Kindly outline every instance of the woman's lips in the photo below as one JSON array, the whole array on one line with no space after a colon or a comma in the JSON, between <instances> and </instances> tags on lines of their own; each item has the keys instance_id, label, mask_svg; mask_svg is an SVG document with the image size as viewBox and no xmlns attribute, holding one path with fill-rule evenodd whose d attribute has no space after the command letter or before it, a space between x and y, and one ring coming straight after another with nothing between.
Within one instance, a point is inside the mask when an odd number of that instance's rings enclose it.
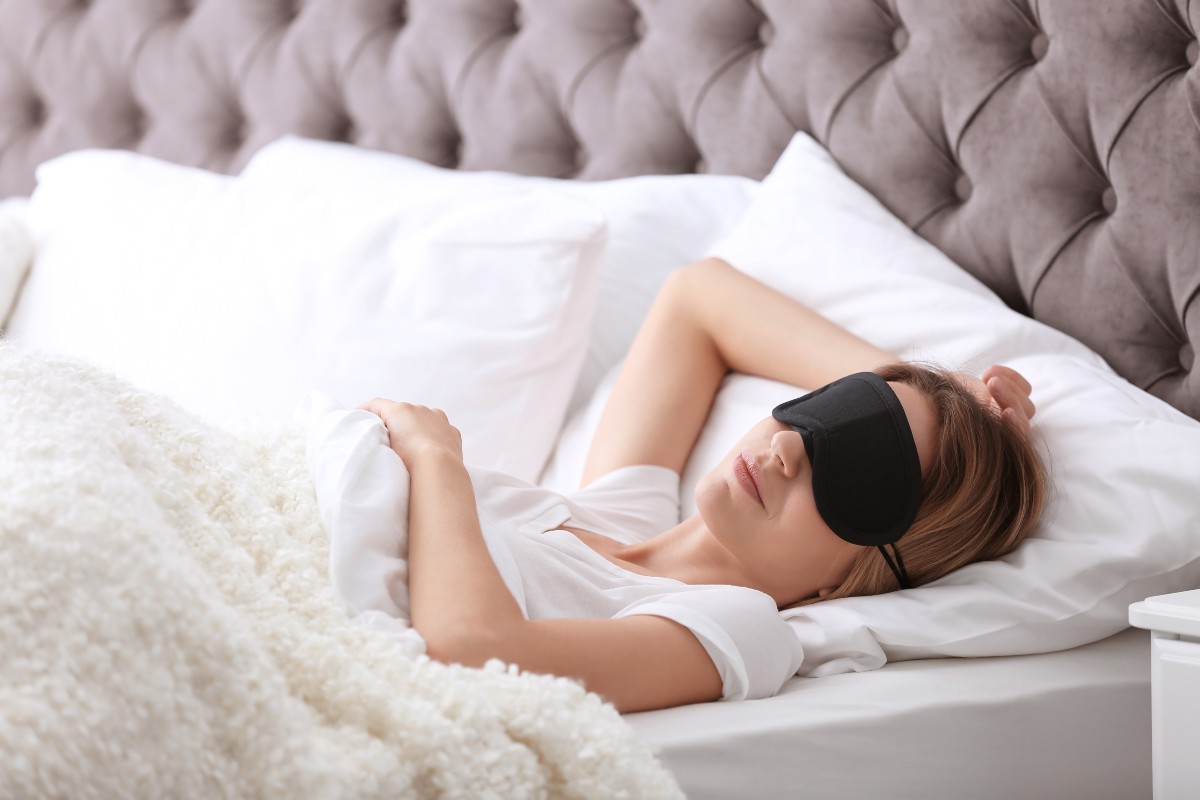
<instances>
[{"instance_id":1,"label":"woman's lips","mask_svg":"<svg viewBox=\"0 0 1200 800\"><path fill-rule=\"evenodd\" d=\"M745 451L734 460L733 468L735 476L740 486L757 502L765 508L761 492L761 473L752 453Z\"/></svg>"}]
</instances>

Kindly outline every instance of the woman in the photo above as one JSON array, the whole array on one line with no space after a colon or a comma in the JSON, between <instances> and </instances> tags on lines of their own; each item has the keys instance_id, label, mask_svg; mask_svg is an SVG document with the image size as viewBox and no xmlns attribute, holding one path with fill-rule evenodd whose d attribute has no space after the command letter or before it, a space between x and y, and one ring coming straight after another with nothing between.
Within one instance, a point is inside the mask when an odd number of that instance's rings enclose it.
<instances>
[{"instance_id":1,"label":"woman","mask_svg":"<svg viewBox=\"0 0 1200 800\"><path fill-rule=\"evenodd\" d=\"M968 562L1003 555L1029 533L1038 519L1044 494L1042 468L1028 440L1031 388L1017 372L993 365L979 378L894 363L896 358L718 260L708 259L678 270L667 280L632 345L590 447L581 493L622 507L612 514L563 513L511 543L526 570L524 591L505 579L482 534L479 509L490 502L463 465L459 435L439 410L376 399L362 406L381 417L412 478L409 517L409 592L413 624L435 660L477 666L494 657L528 670L576 678L626 712L727 698L770 696L798 667L803 654L777 609L833 597L884 592L930 581ZM804 386L832 385L819 394L784 404L750 430L696 488L698 514L679 523L673 517L649 536L635 532L653 517L636 499L656 494L684 468L724 377L733 370ZM563 589L571 619L553 606L532 608L575 574L587 575L596 596L571 605L580 588Z\"/></svg>"}]
</instances>

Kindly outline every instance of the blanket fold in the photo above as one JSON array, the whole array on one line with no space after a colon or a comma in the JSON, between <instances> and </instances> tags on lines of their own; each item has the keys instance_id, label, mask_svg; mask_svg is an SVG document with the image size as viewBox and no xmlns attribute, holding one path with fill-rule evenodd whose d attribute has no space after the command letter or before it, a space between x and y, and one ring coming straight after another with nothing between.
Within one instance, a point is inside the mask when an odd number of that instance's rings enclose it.
<instances>
[{"instance_id":1,"label":"blanket fold","mask_svg":"<svg viewBox=\"0 0 1200 800\"><path fill-rule=\"evenodd\" d=\"M288 427L239 436L209 426L164 398L144 392L80 361L32 353L0 343L0 763L0 798L51 797L444 797L448 798L681 797L677 784L609 705L565 679L522 674L495 661L483 670L450 667L406 654L391 638L354 625L328 581L328 547L307 473L302 433Z\"/></svg>"}]
</instances>

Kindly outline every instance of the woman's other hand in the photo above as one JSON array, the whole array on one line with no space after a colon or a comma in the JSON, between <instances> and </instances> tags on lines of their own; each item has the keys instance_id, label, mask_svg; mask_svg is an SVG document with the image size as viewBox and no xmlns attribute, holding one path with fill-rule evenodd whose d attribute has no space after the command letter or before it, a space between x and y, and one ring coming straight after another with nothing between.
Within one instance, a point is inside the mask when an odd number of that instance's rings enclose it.
<instances>
[{"instance_id":1,"label":"woman's other hand","mask_svg":"<svg viewBox=\"0 0 1200 800\"><path fill-rule=\"evenodd\" d=\"M388 432L390 446L411 470L414 461L429 453L448 453L462 461L462 444L460 432L450 424L445 413L440 409L379 398L374 398L358 407L379 416Z\"/></svg>"},{"instance_id":2,"label":"woman's other hand","mask_svg":"<svg viewBox=\"0 0 1200 800\"><path fill-rule=\"evenodd\" d=\"M964 373L957 373L959 381L974 393L983 403L996 409L1004 421L1025 433L1029 432L1031 419L1037 410L1030 398L1031 385L1019 372L1003 365L993 365L985 369L980 378Z\"/></svg>"}]
</instances>

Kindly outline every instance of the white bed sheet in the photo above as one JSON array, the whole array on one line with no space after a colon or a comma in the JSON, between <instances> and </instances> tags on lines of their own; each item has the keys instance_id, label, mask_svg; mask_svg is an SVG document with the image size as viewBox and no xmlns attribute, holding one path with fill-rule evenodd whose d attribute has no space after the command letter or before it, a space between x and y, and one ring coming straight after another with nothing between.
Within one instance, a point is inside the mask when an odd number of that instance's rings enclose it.
<instances>
[{"instance_id":1,"label":"white bed sheet","mask_svg":"<svg viewBox=\"0 0 1200 800\"><path fill-rule=\"evenodd\" d=\"M1151 797L1150 662L1148 632L1132 628L1105 640L1071 650L1034 655L973 659L955 658L893 663L875 671L818 678L793 678L777 697L759 701L705 704L627 715L628 721L674 773L690 800L744 798L863 798L931 800L937 798L1042 798L1094 800L1134 800Z\"/></svg>"}]
</instances>

